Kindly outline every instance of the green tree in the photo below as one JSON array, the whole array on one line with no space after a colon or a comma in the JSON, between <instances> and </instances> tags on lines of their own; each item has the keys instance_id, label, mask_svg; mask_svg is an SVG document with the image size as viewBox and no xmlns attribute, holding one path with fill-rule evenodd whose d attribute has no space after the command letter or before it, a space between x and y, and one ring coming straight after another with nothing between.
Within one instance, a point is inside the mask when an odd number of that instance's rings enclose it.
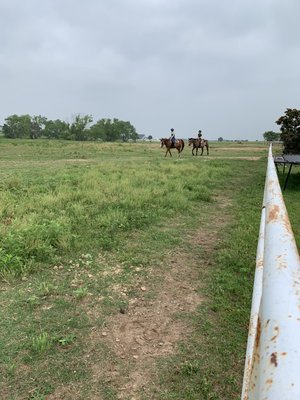
<instances>
[{"instance_id":1,"label":"green tree","mask_svg":"<svg viewBox=\"0 0 300 400\"><path fill-rule=\"evenodd\" d=\"M50 120L46 121L45 126L43 133L47 138L52 139L70 139L70 129L69 124L65 122L58 119L54 121Z\"/></svg>"},{"instance_id":2,"label":"green tree","mask_svg":"<svg viewBox=\"0 0 300 400\"><path fill-rule=\"evenodd\" d=\"M222 142L224 140L223 137L219 137L218 140L220 142Z\"/></svg>"},{"instance_id":3,"label":"green tree","mask_svg":"<svg viewBox=\"0 0 300 400\"><path fill-rule=\"evenodd\" d=\"M114 136L113 128L111 119L106 118L102 118L102 119L97 121L96 124L92 125L90 129L90 136L95 140L99 139L105 141L112 141L116 139Z\"/></svg>"},{"instance_id":4,"label":"green tree","mask_svg":"<svg viewBox=\"0 0 300 400\"><path fill-rule=\"evenodd\" d=\"M116 129L118 137L122 139L124 141L133 140L135 141L138 137L138 135L134 126L128 121L124 121L114 120L114 124L116 125Z\"/></svg>"},{"instance_id":5,"label":"green tree","mask_svg":"<svg viewBox=\"0 0 300 400\"><path fill-rule=\"evenodd\" d=\"M35 116L31 117L31 127L30 138L32 139L36 139L42 136L46 124L47 118L45 117L43 117L39 115L37 116Z\"/></svg>"},{"instance_id":6,"label":"green tree","mask_svg":"<svg viewBox=\"0 0 300 400\"><path fill-rule=\"evenodd\" d=\"M70 128L71 137L72 139L81 141L83 140L87 140L89 136L88 127L88 126L93 120L92 116L90 115L86 115L82 116L78 114L74 116L74 121L71 123Z\"/></svg>"},{"instance_id":7,"label":"green tree","mask_svg":"<svg viewBox=\"0 0 300 400\"><path fill-rule=\"evenodd\" d=\"M119 120L115 118L112 120L108 118L103 118L95 123L90 129L90 137L95 140L111 141L110 142L119 140L124 141L132 140L136 140L138 136L135 128L129 121L125 121Z\"/></svg>"},{"instance_id":8,"label":"green tree","mask_svg":"<svg viewBox=\"0 0 300 400\"><path fill-rule=\"evenodd\" d=\"M31 134L31 117L28 115L23 115L19 116L15 114L6 118L3 127L3 132L5 137L10 138L29 138Z\"/></svg>"},{"instance_id":9,"label":"green tree","mask_svg":"<svg viewBox=\"0 0 300 400\"><path fill-rule=\"evenodd\" d=\"M300 154L300 110L288 108L285 112L285 115L281 116L276 122L280 127L281 132L281 136L280 136L284 146L284 153L296 154Z\"/></svg>"},{"instance_id":10,"label":"green tree","mask_svg":"<svg viewBox=\"0 0 300 400\"><path fill-rule=\"evenodd\" d=\"M279 133L272 131L267 131L265 132L264 132L263 136L266 141L270 142L274 141L278 141L280 138L280 133Z\"/></svg>"}]
</instances>

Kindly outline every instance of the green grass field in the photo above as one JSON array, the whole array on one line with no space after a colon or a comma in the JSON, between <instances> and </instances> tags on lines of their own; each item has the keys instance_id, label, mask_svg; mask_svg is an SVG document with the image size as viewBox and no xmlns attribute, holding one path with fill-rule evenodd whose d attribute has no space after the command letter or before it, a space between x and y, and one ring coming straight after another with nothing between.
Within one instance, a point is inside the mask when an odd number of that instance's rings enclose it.
<instances>
[{"instance_id":1,"label":"green grass field","mask_svg":"<svg viewBox=\"0 0 300 400\"><path fill-rule=\"evenodd\" d=\"M210 156L192 157L190 148L186 145L181 157L166 158L158 143L101 144L40 140L8 140L0 139L0 275L1 279L0 338L0 399L32 399L239 399L241 390L259 225L267 158L267 146L262 143L211 143ZM299 213L299 174L295 168L284 196L298 246L300 242Z\"/></svg>"}]
</instances>

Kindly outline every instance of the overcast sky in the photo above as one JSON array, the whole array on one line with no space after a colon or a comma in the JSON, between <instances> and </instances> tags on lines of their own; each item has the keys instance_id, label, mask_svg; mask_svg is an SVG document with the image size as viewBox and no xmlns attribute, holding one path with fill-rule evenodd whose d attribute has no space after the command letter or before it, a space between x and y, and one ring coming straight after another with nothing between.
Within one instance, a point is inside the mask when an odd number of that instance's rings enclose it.
<instances>
[{"instance_id":1,"label":"overcast sky","mask_svg":"<svg viewBox=\"0 0 300 400\"><path fill-rule=\"evenodd\" d=\"M95 122L102 118L116 118L132 122L139 133L156 137L168 136L172 127L178 137L194 136L200 128L205 138L216 139L221 136L225 139L261 139L266 130L279 130L275 122L287 108L300 108L300 0L33 0L0 0L0 125L8 115L17 114L43 115L50 119L61 119L71 122L75 114L91 114Z\"/></svg>"}]
</instances>

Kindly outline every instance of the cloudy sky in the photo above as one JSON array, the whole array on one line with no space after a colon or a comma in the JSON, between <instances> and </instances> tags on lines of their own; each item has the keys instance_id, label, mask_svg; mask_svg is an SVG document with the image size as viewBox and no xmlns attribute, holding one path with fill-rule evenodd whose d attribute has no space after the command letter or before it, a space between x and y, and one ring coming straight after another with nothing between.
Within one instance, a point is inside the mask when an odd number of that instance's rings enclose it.
<instances>
[{"instance_id":1,"label":"cloudy sky","mask_svg":"<svg viewBox=\"0 0 300 400\"><path fill-rule=\"evenodd\" d=\"M169 135L170 128L174 128L177 136L188 137L196 134L201 128L205 138L247 139L251 140L262 139L263 132L270 130L279 131L275 121L288 108L300 108L300 0L33 0L0 0L0 87L1 93L0 126L7 116L14 114L44 115L49 119L61 119L71 122L75 114L91 114L95 122L102 118L116 118L132 122L139 133L160 137Z\"/></svg>"}]
</instances>

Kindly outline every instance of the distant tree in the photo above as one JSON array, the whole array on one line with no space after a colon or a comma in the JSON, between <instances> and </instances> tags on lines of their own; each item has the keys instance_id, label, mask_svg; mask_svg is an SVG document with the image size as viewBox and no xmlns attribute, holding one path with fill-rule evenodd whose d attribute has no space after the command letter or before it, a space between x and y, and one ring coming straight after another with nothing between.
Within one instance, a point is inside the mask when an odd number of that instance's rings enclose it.
<instances>
[{"instance_id":1,"label":"distant tree","mask_svg":"<svg viewBox=\"0 0 300 400\"><path fill-rule=\"evenodd\" d=\"M149 135L148 138L149 142L150 141L153 139L152 135Z\"/></svg>"},{"instance_id":2,"label":"distant tree","mask_svg":"<svg viewBox=\"0 0 300 400\"><path fill-rule=\"evenodd\" d=\"M264 132L263 136L265 140L269 142L276 141L280 139L280 133L279 133L272 131L268 131Z\"/></svg>"},{"instance_id":3,"label":"distant tree","mask_svg":"<svg viewBox=\"0 0 300 400\"><path fill-rule=\"evenodd\" d=\"M93 120L92 115L80 115L78 114L73 117L73 122L70 124L60 120L49 120L45 117L39 116L19 115L12 115L6 118L2 130L4 136L8 138L29 138L36 139L42 136L55 139L76 140L92 140L115 141L120 140L125 142L129 140L136 140L138 137L135 127L128 121L124 121L114 118L113 120L105 118L98 121L94 125L90 126Z\"/></svg>"},{"instance_id":4,"label":"distant tree","mask_svg":"<svg viewBox=\"0 0 300 400\"><path fill-rule=\"evenodd\" d=\"M45 127L43 131L43 135L50 139L70 139L71 137L69 124L65 122L58 119L54 121L52 120L47 120L45 123Z\"/></svg>"},{"instance_id":5,"label":"distant tree","mask_svg":"<svg viewBox=\"0 0 300 400\"><path fill-rule=\"evenodd\" d=\"M283 143L284 147L284 153L299 154L300 152L300 110L288 108L285 112L285 115L281 116L276 122L279 126L280 124L281 135L280 137Z\"/></svg>"},{"instance_id":6,"label":"distant tree","mask_svg":"<svg viewBox=\"0 0 300 400\"><path fill-rule=\"evenodd\" d=\"M96 122L96 124L92 125L90 129L90 134L91 138L95 140L100 139L104 141L111 141L109 142L120 140L125 142L129 140L129 139L136 140L138 135L137 134L135 128L129 121L125 121L119 120L115 118L113 120L104 118Z\"/></svg>"},{"instance_id":7,"label":"distant tree","mask_svg":"<svg viewBox=\"0 0 300 400\"><path fill-rule=\"evenodd\" d=\"M70 126L70 130L71 138L75 140L83 141L88 139L89 135L88 129L87 129L89 124L93 121L93 119L91 115L86 115L82 116L78 114L74 116L74 119Z\"/></svg>"},{"instance_id":8,"label":"distant tree","mask_svg":"<svg viewBox=\"0 0 300 400\"><path fill-rule=\"evenodd\" d=\"M112 141L115 140L121 140L126 142L129 140L136 140L138 136L138 135L134 126L128 121L124 121L116 119L113 119L111 126L113 134L111 137L108 137L108 140Z\"/></svg>"},{"instance_id":9,"label":"distant tree","mask_svg":"<svg viewBox=\"0 0 300 400\"><path fill-rule=\"evenodd\" d=\"M113 141L117 139L117 133L116 133L114 128L115 128L112 120L108 118L101 118L103 119L97 121L96 124L92 125L90 129L90 135L93 139L97 140L98 139L105 141Z\"/></svg>"},{"instance_id":10,"label":"distant tree","mask_svg":"<svg viewBox=\"0 0 300 400\"><path fill-rule=\"evenodd\" d=\"M225 140L221 137L219 137L218 140L219 142L223 142L221 141Z\"/></svg>"},{"instance_id":11,"label":"distant tree","mask_svg":"<svg viewBox=\"0 0 300 400\"><path fill-rule=\"evenodd\" d=\"M36 139L42 136L45 126L47 119L46 117L43 117L39 115L37 116L35 116L31 117L31 125L30 138L32 139Z\"/></svg>"},{"instance_id":12,"label":"distant tree","mask_svg":"<svg viewBox=\"0 0 300 400\"><path fill-rule=\"evenodd\" d=\"M6 118L3 127L3 132L5 137L10 138L29 138L31 134L31 117L28 115L23 115L19 116L15 114Z\"/></svg>"}]
</instances>

